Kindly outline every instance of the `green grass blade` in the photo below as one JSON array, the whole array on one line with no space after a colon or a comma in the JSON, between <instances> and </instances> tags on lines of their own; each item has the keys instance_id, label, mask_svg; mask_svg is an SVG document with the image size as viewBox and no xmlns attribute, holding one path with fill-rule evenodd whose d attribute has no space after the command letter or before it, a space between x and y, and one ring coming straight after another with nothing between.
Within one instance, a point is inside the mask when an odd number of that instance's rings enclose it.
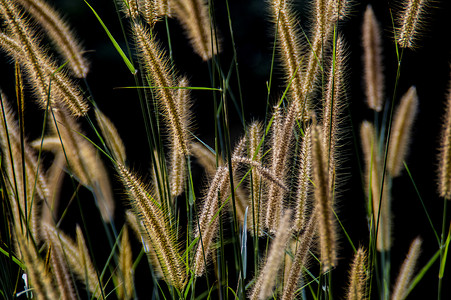
<instances>
[{"instance_id":1,"label":"green grass blade","mask_svg":"<svg viewBox=\"0 0 451 300\"><path fill-rule=\"evenodd\" d=\"M445 251L444 249L443 255L441 261L439 276L440 279L443 278L446 264L447 257L449 246L451 239L451 223L449 229L447 238L445 243L446 244L441 247L445 246Z\"/></svg>"},{"instance_id":2,"label":"green grass blade","mask_svg":"<svg viewBox=\"0 0 451 300\"><path fill-rule=\"evenodd\" d=\"M22 262L14 256L10 256L10 253L1 247L0 248L0 252L2 253L9 258L11 258L13 262L17 264L22 270L25 270L26 268L24 264L22 264Z\"/></svg>"},{"instance_id":3,"label":"green grass blade","mask_svg":"<svg viewBox=\"0 0 451 300\"><path fill-rule=\"evenodd\" d=\"M440 250L438 250L434 255L428 262L418 273L412 281L408 289L407 288L406 296L409 294L422 279L426 273L440 256Z\"/></svg>"},{"instance_id":4,"label":"green grass blade","mask_svg":"<svg viewBox=\"0 0 451 300\"><path fill-rule=\"evenodd\" d=\"M103 28L107 34L109 38L127 66L132 74L134 75L138 72L137 71L131 62L125 54L117 42L100 17L91 5L85 0L84 1L89 7L92 11Z\"/></svg>"},{"instance_id":5,"label":"green grass blade","mask_svg":"<svg viewBox=\"0 0 451 300\"><path fill-rule=\"evenodd\" d=\"M404 161L404 165L407 172L411 180L417 194L422 205L429 222L434 233L436 237L438 243L440 246L440 239L430 217L430 216L426 207L420 193L409 169L406 163Z\"/></svg>"}]
</instances>

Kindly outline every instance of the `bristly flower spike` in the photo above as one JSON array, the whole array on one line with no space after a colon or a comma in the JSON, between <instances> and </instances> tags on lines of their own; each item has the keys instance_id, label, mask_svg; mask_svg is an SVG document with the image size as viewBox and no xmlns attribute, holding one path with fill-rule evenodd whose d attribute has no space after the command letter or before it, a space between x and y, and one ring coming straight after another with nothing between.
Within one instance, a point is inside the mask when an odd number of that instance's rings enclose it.
<instances>
[{"instance_id":1,"label":"bristly flower spike","mask_svg":"<svg viewBox=\"0 0 451 300\"><path fill-rule=\"evenodd\" d=\"M266 261L257 279L250 297L253 300L267 299L271 297L279 272L284 257L286 247L291 234L290 227L291 229L291 211L287 210L284 214L281 220L274 239L272 242Z\"/></svg>"},{"instance_id":2,"label":"bristly flower spike","mask_svg":"<svg viewBox=\"0 0 451 300\"><path fill-rule=\"evenodd\" d=\"M68 63L76 77L81 78L85 78L89 70L89 65L87 61L83 56L83 50L79 43L76 40L72 31L55 10L45 2L41 0L15 0L23 6L44 29L47 34L56 46L61 54Z\"/></svg>"},{"instance_id":3,"label":"bristly flower spike","mask_svg":"<svg viewBox=\"0 0 451 300\"><path fill-rule=\"evenodd\" d=\"M421 252L422 239L418 236L411 244L409 251L402 265L397 278L392 295L391 300L402 300L406 298L408 294L408 288L411 282L417 262Z\"/></svg>"},{"instance_id":4,"label":"bristly flower spike","mask_svg":"<svg viewBox=\"0 0 451 300\"><path fill-rule=\"evenodd\" d=\"M380 26L375 16L371 5L368 5L364 14L364 19L362 29L362 42L364 53L363 57L364 69L365 93L368 107L378 112L382 110L384 94L384 79L382 59L382 43L380 30Z\"/></svg>"},{"instance_id":5,"label":"bristly flower spike","mask_svg":"<svg viewBox=\"0 0 451 300\"><path fill-rule=\"evenodd\" d=\"M194 50L205 62L221 51L221 47L216 28L212 27L212 19L210 18L209 7L206 0L173 0L168 2L170 3L170 7L174 10L175 16L180 22L184 28L187 35Z\"/></svg>"},{"instance_id":6,"label":"bristly flower spike","mask_svg":"<svg viewBox=\"0 0 451 300\"><path fill-rule=\"evenodd\" d=\"M367 287L369 276L368 277L369 272L367 262L367 254L363 247L359 247L359 248L355 254L354 259L352 263L351 268L349 275L349 281L350 279L347 295L347 300L363 300L367 299Z\"/></svg>"},{"instance_id":7,"label":"bristly flower spike","mask_svg":"<svg viewBox=\"0 0 451 300\"><path fill-rule=\"evenodd\" d=\"M398 44L402 48L415 48L415 41L417 40L420 28L423 24L422 23L425 13L425 9L427 5L430 0L405 0L402 7L403 7L402 11L399 13L398 20L399 26L396 31L397 35L396 36Z\"/></svg>"},{"instance_id":8,"label":"bristly flower spike","mask_svg":"<svg viewBox=\"0 0 451 300\"><path fill-rule=\"evenodd\" d=\"M39 46L39 42L34 32L30 27L25 17L22 16L22 12L13 1L0 0L0 17L4 19L7 24L6 33L0 32L0 47L18 62L23 68L27 74L27 78L31 84L40 106L45 109L50 98L51 104L56 103L64 104L71 112L74 116L81 116L87 113L89 107L78 88L64 72L58 69L55 62L51 60L48 54L43 48ZM49 83L51 79L52 88L49 92Z\"/></svg>"},{"instance_id":9,"label":"bristly flower spike","mask_svg":"<svg viewBox=\"0 0 451 300\"><path fill-rule=\"evenodd\" d=\"M171 223L171 215L168 211L164 211L162 207L153 199L152 194L146 187L143 182L123 165L118 163L116 166L120 179L126 190L135 215L141 223L148 240L150 241L155 251L164 275L165 281L176 288L182 290L186 283L186 269L179 250L180 246L177 241L176 236L176 231Z\"/></svg>"},{"instance_id":10,"label":"bristly flower spike","mask_svg":"<svg viewBox=\"0 0 451 300\"><path fill-rule=\"evenodd\" d=\"M414 122L418 108L418 97L415 87L411 87L403 96L395 114L391 131L389 145L387 163L387 170L392 177L396 177L400 175L404 167L403 163L406 158L411 138L413 122Z\"/></svg>"},{"instance_id":11,"label":"bristly flower spike","mask_svg":"<svg viewBox=\"0 0 451 300\"><path fill-rule=\"evenodd\" d=\"M326 155L327 151L324 147L321 128L317 125L312 127L313 133L312 132L313 141L312 145L313 169L315 208L318 214L318 225L320 241L321 257L322 271L325 272L336 265L337 253L336 245L337 241L335 226L335 219L333 211L333 191L330 187L329 174Z\"/></svg>"},{"instance_id":12,"label":"bristly flower spike","mask_svg":"<svg viewBox=\"0 0 451 300\"><path fill-rule=\"evenodd\" d=\"M440 196L445 198L451 201L451 80L450 80L448 89L448 93L446 102L445 107L445 114L443 119L443 123L442 127L441 136L440 152L438 158L438 189Z\"/></svg>"},{"instance_id":13,"label":"bristly flower spike","mask_svg":"<svg viewBox=\"0 0 451 300\"><path fill-rule=\"evenodd\" d=\"M173 79L174 75L170 67L168 59L156 40L154 35L151 35L149 31L142 25L138 22L134 22L133 28L140 57L143 61L152 85L155 86L156 95L159 105L164 112L166 124L169 129L170 138L173 139L174 150L185 156L189 154L189 135L185 121L187 120L180 114L186 110L179 107L179 104L175 98L175 92L172 88L176 86L177 81Z\"/></svg>"}]
</instances>

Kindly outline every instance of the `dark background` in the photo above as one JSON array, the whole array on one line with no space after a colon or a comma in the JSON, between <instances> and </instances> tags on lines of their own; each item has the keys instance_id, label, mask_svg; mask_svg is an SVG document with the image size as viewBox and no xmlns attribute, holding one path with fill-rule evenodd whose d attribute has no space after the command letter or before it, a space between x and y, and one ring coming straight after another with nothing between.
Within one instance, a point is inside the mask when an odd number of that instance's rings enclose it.
<instances>
[{"instance_id":1,"label":"dark background","mask_svg":"<svg viewBox=\"0 0 451 300\"><path fill-rule=\"evenodd\" d=\"M405 51L401 67L401 75L395 101L412 85L416 86L420 102L419 113L413 129L413 138L407 163L436 228L440 234L443 208L443 201L436 192L436 173L441 124L450 76L451 48L451 15L450 0L432 2L417 49ZM360 146L353 138L358 132L362 119L373 120L373 114L366 106L363 92L361 33L362 16L367 3L371 3L383 29L384 62L386 81L386 99L392 101L397 66L390 9L396 9L395 2L380 1L354 1L350 16L342 25L341 29L349 45L348 120L344 124L348 137L342 151L345 158L344 171L347 179L340 196L338 206L340 219L354 243L368 245L368 232L365 216L365 199L362 189ZM91 63L91 70L86 81L98 106L116 124L126 146L130 164L145 173L150 166L149 155L141 113L136 91L119 88L136 85L133 78L89 8L80 0L48 1L62 11L84 45ZM273 40L271 32L272 28L266 10L267 4L264 0L229 1L233 31L236 45L244 104L244 115L247 123L255 119L264 120L267 97L266 83L269 79ZM411 242L419 234L424 240L424 249L418 265L424 266L437 250L437 244L410 178L405 174L393 181L394 246L392 253L392 274L394 278ZM177 21L169 19L174 62L180 73L188 75L192 86L210 86L208 65L193 53ZM214 132L213 106L210 92L193 91L196 134L209 145L213 145ZM119 20L112 0L90 0L90 4L95 8L123 49L127 49ZM220 56L223 69L227 70L232 61L233 51L231 44L225 1L216 1L216 20L223 37L223 51ZM411 299L419 299L422 293L435 297L438 268L437 262L427 274L427 278L415 289ZM1 86L9 97L13 98L13 69L9 61L4 58L0 60ZM342 234L339 266L336 273L345 275L353 252ZM294 1L299 14L300 25L308 29L308 1ZM273 104L281 92L280 69L276 67L270 100ZM236 139L243 133L240 119L231 106L231 124L236 124L231 132ZM38 135L40 126L33 126L36 107L30 104L26 112L32 121L27 126L31 135ZM347 285L341 280L347 276L334 276L336 293L341 295ZM166 30L163 24L159 24L156 29L163 45L167 45ZM82 203L88 215L98 215L90 203ZM73 222L79 221L68 218L66 224L69 231L74 229ZM104 241L100 224L94 238ZM238 95L236 81L232 80L233 92ZM122 19L124 27L127 33L127 21ZM447 274L444 290L450 282ZM450 216L448 212L446 227L449 227ZM118 224L122 218L118 207ZM120 206L121 193L116 200ZM451 295L448 291L443 298Z\"/></svg>"}]
</instances>

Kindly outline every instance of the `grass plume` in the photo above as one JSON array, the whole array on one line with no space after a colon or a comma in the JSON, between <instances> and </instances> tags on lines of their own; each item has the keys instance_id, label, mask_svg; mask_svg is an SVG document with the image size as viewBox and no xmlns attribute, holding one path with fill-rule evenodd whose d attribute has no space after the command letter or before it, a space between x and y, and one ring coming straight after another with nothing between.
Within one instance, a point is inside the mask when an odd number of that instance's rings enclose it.
<instances>
[{"instance_id":1,"label":"grass plume","mask_svg":"<svg viewBox=\"0 0 451 300\"><path fill-rule=\"evenodd\" d=\"M365 250L360 246L355 254L354 258L349 275L349 285L347 295L347 300L362 300L367 299L368 295L367 289L368 287L368 278L369 280L368 271L367 254Z\"/></svg>"},{"instance_id":2,"label":"grass plume","mask_svg":"<svg viewBox=\"0 0 451 300\"><path fill-rule=\"evenodd\" d=\"M418 97L415 87L411 87L402 97L394 117L391 131L390 138L387 162L387 169L391 176L394 177L398 177L403 169L403 162L406 158L409 144L410 143L412 128L418 109Z\"/></svg>"},{"instance_id":3,"label":"grass plume","mask_svg":"<svg viewBox=\"0 0 451 300\"><path fill-rule=\"evenodd\" d=\"M399 24L397 30L396 34L397 42L401 48L415 48L415 43L418 38L419 32L423 24L423 20L427 5L429 1L427 0L403 0L403 6L402 11L398 12L397 20Z\"/></svg>"},{"instance_id":4,"label":"grass plume","mask_svg":"<svg viewBox=\"0 0 451 300\"><path fill-rule=\"evenodd\" d=\"M285 249L289 240L292 231L286 229L291 227L291 211L287 210L284 214L281 220L274 239L263 267L258 277L251 294L250 299L267 299L271 297L277 278L276 274L279 272L284 256Z\"/></svg>"},{"instance_id":5,"label":"grass plume","mask_svg":"<svg viewBox=\"0 0 451 300\"><path fill-rule=\"evenodd\" d=\"M364 15L364 21L362 27L362 43L364 52L363 59L364 65L365 91L367 106L379 113L382 109L384 98L384 79L382 59L382 48L381 31L380 26L375 16L371 5L368 5Z\"/></svg>"},{"instance_id":6,"label":"grass plume","mask_svg":"<svg viewBox=\"0 0 451 300\"><path fill-rule=\"evenodd\" d=\"M73 32L68 25L57 12L57 11L44 1L40 0L15 0L22 5L42 27L53 42L67 63L77 78L85 78L89 70L89 63L83 56L84 51L75 37Z\"/></svg>"},{"instance_id":7,"label":"grass plume","mask_svg":"<svg viewBox=\"0 0 451 300\"><path fill-rule=\"evenodd\" d=\"M157 204L144 184L132 173L123 165L117 163L117 169L120 179L126 190L134 212L142 224L144 230L156 253L164 275L165 281L169 284L180 290L186 285L186 272L179 251L180 247L176 239L176 233L170 222L170 216L163 211L162 207Z\"/></svg>"},{"instance_id":8,"label":"grass plume","mask_svg":"<svg viewBox=\"0 0 451 300\"><path fill-rule=\"evenodd\" d=\"M409 251L400 269L394 288L391 298L393 300L401 300L407 298L408 286L410 285L412 278L414 274L414 270L418 259L421 252L422 240L421 238L417 237L411 244Z\"/></svg>"}]
</instances>

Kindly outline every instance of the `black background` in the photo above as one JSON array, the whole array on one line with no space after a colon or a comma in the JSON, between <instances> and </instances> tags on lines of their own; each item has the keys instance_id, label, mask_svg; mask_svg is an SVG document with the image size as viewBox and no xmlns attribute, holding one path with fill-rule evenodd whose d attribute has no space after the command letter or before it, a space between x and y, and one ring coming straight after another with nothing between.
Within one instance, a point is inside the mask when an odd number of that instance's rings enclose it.
<instances>
[{"instance_id":1,"label":"black background","mask_svg":"<svg viewBox=\"0 0 451 300\"><path fill-rule=\"evenodd\" d=\"M436 192L436 172L441 123L450 77L451 47L451 15L450 0L432 2L417 49L404 51L401 73L395 101L412 85L416 85L420 103L419 113L413 129L413 138L407 163L436 228L440 234L443 208L443 201ZM80 0L51 1L67 18L85 47L91 66L87 81L93 97L102 111L114 121L126 145L129 163L142 173L147 172L150 164L142 117L136 91L119 88L135 85L133 78L96 19L85 3ZM358 135L361 120L373 120L373 114L366 106L363 92L361 33L362 16L367 3L371 3L383 29L384 63L386 82L386 99L392 101L397 65L390 9L396 9L396 4L389 1L354 1L350 16L342 25L341 29L349 46L348 102L350 118L344 124L348 137L342 153L345 159L344 169L346 180L338 205L340 219L354 243L368 245L368 232L365 216L365 203L360 172L360 145L354 142L353 134ZM236 45L244 104L245 119L247 123L255 119L264 120L267 95L266 83L269 79L273 40L271 32L272 27L266 10L267 4L264 0L229 1L234 36ZM411 181L405 171L403 176L393 181L394 246L392 253L392 274L394 278L411 242L419 234L424 240L424 249L418 265L423 266L437 250L437 243ZM169 19L173 54L176 67L181 74L187 74L193 86L210 86L208 65L193 53L177 21ZM214 129L212 94L204 91L193 91L196 134L209 145L213 145ZM122 47L126 49L120 23L112 0L93 0L89 3L94 7ZM223 37L223 51L219 57L224 70L231 64L233 55L225 5L225 1L216 1L216 20ZM341 240L340 259L334 286L337 295L342 295L346 285L344 278L353 252L343 234ZM437 262L412 294L411 299L421 299L420 294L435 297L438 268ZM3 58L0 62L0 86L12 100L14 95L13 70L10 60ZM38 137L40 126L34 126L40 119L35 117L37 108L27 103L28 128L30 136ZM294 1L299 14L300 25L308 28L308 1ZM274 103L281 92L280 69L276 68L270 101ZM236 140L243 132L237 113L231 113L231 124L236 124L231 133ZM98 230L91 232L97 242L105 242L102 226L89 218ZM86 215L99 217L89 200L82 204ZM70 234L74 232L74 222L79 222L78 217L68 217L64 224ZM167 45L165 25L159 24L156 29L163 45ZM232 80L233 92L238 96L237 83ZM117 223L121 223L121 208L117 209ZM122 195L118 189L117 203L120 207ZM95 242L95 252L102 253L101 247ZM449 276L445 277L444 291L449 283ZM145 280L137 279L137 284L145 284ZM449 227L450 216L448 212L446 227ZM79 214L78 208L73 208L74 214ZM122 19L127 32L127 21ZM105 258L99 257L99 265ZM451 294L446 292L443 299Z\"/></svg>"}]
</instances>

